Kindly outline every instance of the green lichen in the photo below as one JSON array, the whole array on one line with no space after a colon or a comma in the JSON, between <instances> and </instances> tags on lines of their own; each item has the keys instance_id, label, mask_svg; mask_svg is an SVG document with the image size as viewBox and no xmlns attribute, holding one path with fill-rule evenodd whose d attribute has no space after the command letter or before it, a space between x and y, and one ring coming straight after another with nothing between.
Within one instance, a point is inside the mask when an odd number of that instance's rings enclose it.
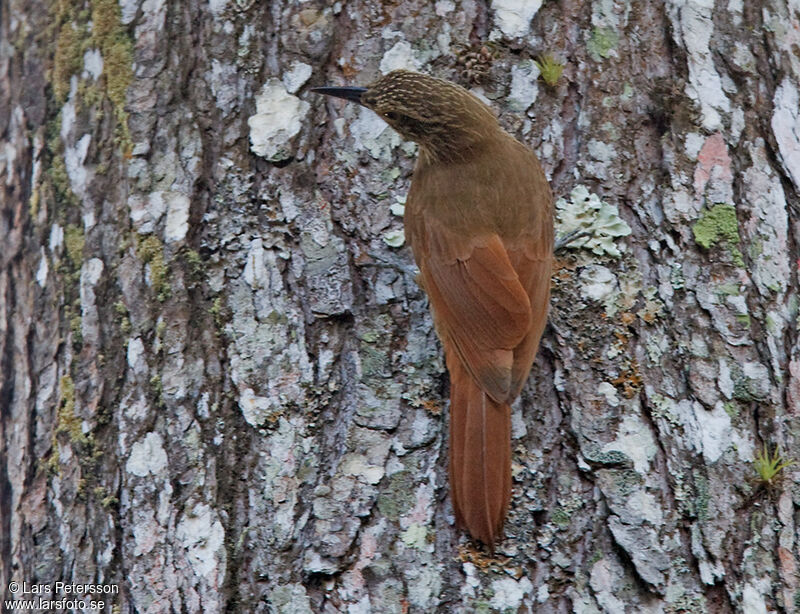
<instances>
[{"instance_id":1,"label":"green lichen","mask_svg":"<svg viewBox=\"0 0 800 614\"><path fill-rule=\"evenodd\" d=\"M137 248L137 253L139 257L149 268L150 284L160 302L166 301L170 294L170 288L168 282L168 267L164 255L163 247L160 241L157 237L151 235L139 241Z\"/></svg>"},{"instance_id":2,"label":"green lichen","mask_svg":"<svg viewBox=\"0 0 800 614\"><path fill-rule=\"evenodd\" d=\"M741 294L740 290L739 283L735 282L727 282L721 284L717 286L715 290L718 295L723 297L728 296L738 296Z\"/></svg>"},{"instance_id":3,"label":"green lichen","mask_svg":"<svg viewBox=\"0 0 800 614\"><path fill-rule=\"evenodd\" d=\"M559 507L552 512L550 519L558 528L562 530L566 529L569 525L570 521L570 516L568 512L563 508Z\"/></svg>"},{"instance_id":4,"label":"green lichen","mask_svg":"<svg viewBox=\"0 0 800 614\"><path fill-rule=\"evenodd\" d=\"M610 27L595 27L587 44L587 49L591 57L596 61L610 57L611 53L617 46L619 42L619 35L615 29Z\"/></svg>"},{"instance_id":5,"label":"green lichen","mask_svg":"<svg viewBox=\"0 0 800 614\"><path fill-rule=\"evenodd\" d=\"M731 364L731 378L734 384L732 397L736 400L746 402L763 401L767 399L768 395L767 391L757 384L759 383L746 375L741 367L738 363Z\"/></svg>"},{"instance_id":6,"label":"green lichen","mask_svg":"<svg viewBox=\"0 0 800 614\"><path fill-rule=\"evenodd\" d=\"M387 487L382 489L377 501L378 508L382 515L396 522L401 516L409 511L413 505L414 501L413 487L414 481L413 474L409 471L400 471L390 476Z\"/></svg>"},{"instance_id":7,"label":"green lichen","mask_svg":"<svg viewBox=\"0 0 800 614\"><path fill-rule=\"evenodd\" d=\"M710 496L708 486L708 478L695 470L693 473L696 496L694 500L694 512L699 520L704 521L708 519L708 512Z\"/></svg>"},{"instance_id":8,"label":"green lichen","mask_svg":"<svg viewBox=\"0 0 800 614\"><path fill-rule=\"evenodd\" d=\"M407 546L418 550L422 550L427 546L428 536L427 529L425 526L418 523L413 523L401 534L401 538L406 545Z\"/></svg>"},{"instance_id":9,"label":"green lichen","mask_svg":"<svg viewBox=\"0 0 800 614\"><path fill-rule=\"evenodd\" d=\"M664 614L692 614L700 612L708 612L707 605L704 595L692 593L686 593L667 604L664 610Z\"/></svg>"},{"instance_id":10,"label":"green lichen","mask_svg":"<svg viewBox=\"0 0 800 614\"><path fill-rule=\"evenodd\" d=\"M562 198L555 203L558 235L562 237L574 232L585 233L589 235L577 238L567 244L570 249L586 248L598 255L621 256L621 252L614 242L616 238L631 235L631 228L619 215L618 208L603 201L583 185L578 185L571 192L569 201Z\"/></svg>"},{"instance_id":11,"label":"green lichen","mask_svg":"<svg viewBox=\"0 0 800 614\"><path fill-rule=\"evenodd\" d=\"M554 87L557 83L564 69L565 64L558 62L551 54L547 54L540 57L534 61L540 72L540 75L547 85Z\"/></svg>"},{"instance_id":12,"label":"green lichen","mask_svg":"<svg viewBox=\"0 0 800 614\"><path fill-rule=\"evenodd\" d=\"M692 228L696 243L706 249L719 244L727 247L735 264L740 267L744 267L743 256L739 248L740 241L738 221L734 205L724 203L718 203L703 212Z\"/></svg>"}]
</instances>

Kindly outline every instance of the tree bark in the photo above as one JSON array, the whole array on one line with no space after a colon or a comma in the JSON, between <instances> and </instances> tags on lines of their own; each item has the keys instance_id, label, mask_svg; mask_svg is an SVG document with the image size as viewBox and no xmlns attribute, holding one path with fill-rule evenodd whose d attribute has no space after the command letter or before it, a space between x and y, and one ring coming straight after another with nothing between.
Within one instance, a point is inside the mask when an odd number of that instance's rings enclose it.
<instances>
[{"instance_id":1,"label":"tree bark","mask_svg":"<svg viewBox=\"0 0 800 614\"><path fill-rule=\"evenodd\" d=\"M54 587L56 582L116 587L119 593L89 596L111 612L403 613L408 612L800 612L800 466L786 466L768 481L753 465L762 454L797 460L800 443L800 351L798 313L800 177L800 7L796 0L672 0L667 2L475 0L352 2L100 0L11 0L0 4L0 589L11 601L10 581ZM559 203L560 231L589 227L593 239L575 241L558 253L550 320L531 378L513 409L513 495L504 539L492 559L455 528L446 479L448 387L442 354L408 248L402 247L402 206L417 152L368 111L306 94L311 85L361 85L396 67L411 67L459 82L488 99L505 127L539 154ZM547 55L565 67L552 86L539 77L540 66Z\"/></svg>"}]
</instances>

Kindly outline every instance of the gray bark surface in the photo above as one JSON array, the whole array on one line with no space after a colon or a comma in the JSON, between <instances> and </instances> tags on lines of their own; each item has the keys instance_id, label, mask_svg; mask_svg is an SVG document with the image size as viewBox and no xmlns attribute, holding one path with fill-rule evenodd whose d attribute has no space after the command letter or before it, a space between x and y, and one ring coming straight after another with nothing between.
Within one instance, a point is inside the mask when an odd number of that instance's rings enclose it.
<instances>
[{"instance_id":1,"label":"gray bark surface","mask_svg":"<svg viewBox=\"0 0 800 614\"><path fill-rule=\"evenodd\" d=\"M800 465L787 466L767 484L753 463L765 445L784 459L800 459L800 350L798 312L800 199L800 4L795 0L672 0L668 2L475 0L314 2L231 0L8 0L0 8L0 590L10 600L9 582L116 585L106 612L404 613L409 612L758 613L800 611ZM488 99L505 127L537 152L560 202L560 228L589 227L594 237L558 252L550 320L532 375L513 409L513 496L504 539L494 557L470 544L454 525L447 484L447 374L409 250L402 245L402 205L417 153L368 111L306 93L310 85L357 85L397 67L411 67L460 82ZM555 86L544 83L534 60L550 54L565 67Z\"/></svg>"}]
</instances>

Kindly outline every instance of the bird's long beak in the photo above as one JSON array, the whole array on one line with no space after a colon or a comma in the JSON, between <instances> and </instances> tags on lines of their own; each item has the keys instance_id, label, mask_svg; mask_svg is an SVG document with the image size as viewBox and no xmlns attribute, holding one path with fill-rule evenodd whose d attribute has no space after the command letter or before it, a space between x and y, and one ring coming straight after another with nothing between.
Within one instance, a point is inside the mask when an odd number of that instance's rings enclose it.
<instances>
[{"instance_id":1,"label":"bird's long beak","mask_svg":"<svg viewBox=\"0 0 800 614\"><path fill-rule=\"evenodd\" d=\"M309 90L312 92L335 97L362 104L361 95L368 90L364 87L316 87Z\"/></svg>"}]
</instances>

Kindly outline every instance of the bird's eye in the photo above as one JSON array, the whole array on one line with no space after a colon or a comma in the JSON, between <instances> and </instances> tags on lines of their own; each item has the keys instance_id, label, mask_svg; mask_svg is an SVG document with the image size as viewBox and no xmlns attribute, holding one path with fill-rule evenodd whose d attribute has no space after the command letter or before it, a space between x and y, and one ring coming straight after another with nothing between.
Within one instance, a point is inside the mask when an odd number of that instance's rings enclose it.
<instances>
[{"instance_id":1,"label":"bird's eye","mask_svg":"<svg viewBox=\"0 0 800 614\"><path fill-rule=\"evenodd\" d=\"M399 120L400 116L400 114L394 111L390 111L386 113L386 117L391 120L395 121Z\"/></svg>"}]
</instances>

